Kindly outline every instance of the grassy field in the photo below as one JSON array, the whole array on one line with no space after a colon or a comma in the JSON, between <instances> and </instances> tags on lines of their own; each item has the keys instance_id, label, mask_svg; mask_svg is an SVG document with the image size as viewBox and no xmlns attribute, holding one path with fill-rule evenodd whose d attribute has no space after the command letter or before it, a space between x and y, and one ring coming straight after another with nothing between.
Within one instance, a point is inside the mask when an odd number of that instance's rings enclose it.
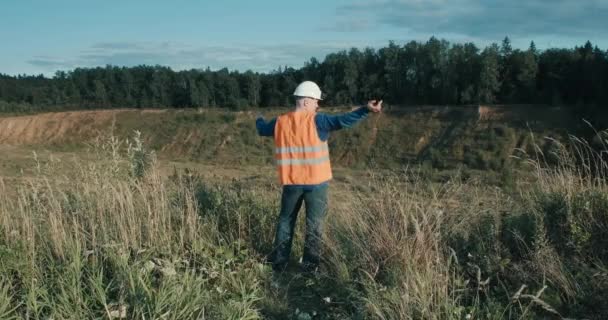
<instances>
[{"instance_id":1,"label":"grassy field","mask_svg":"<svg viewBox=\"0 0 608 320\"><path fill-rule=\"evenodd\" d=\"M330 206L325 228L323 260L319 274L309 275L296 271L303 248L303 216L298 223L290 268L283 274L273 274L267 262L272 246L280 193L268 155L251 156L240 152L241 160L227 161L229 154L264 140L244 142L245 136L223 143L212 137L198 149L183 142L208 118L183 121L174 131L152 130L164 119L136 113L149 126L140 136L127 134L128 128L139 125L134 114L115 122L115 129L84 142L68 140L84 137L54 135L54 143L4 144L0 149L0 319L561 319L604 319L608 317L608 195L606 162L583 141L553 142L546 154L532 153L508 165L508 171L497 155L521 143L516 126L460 127L436 120L437 129L408 128L404 131L434 132L432 141L416 152L416 138L407 139L396 130L407 121L388 116L336 136L334 141L351 143L349 147L337 148L335 178L330 188ZM457 151L477 144L484 169L462 166ZM238 128L238 117L252 118L251 114L217 114L219 128L232 120ZM402 121L377 130L377 137L366 135L379 122ZM417 164L399 165L399 155L422 159ZM383 159L379 154L402 146ZM500 140L500 148L489 143ZM366 143L373 137L378 143Z\"/></svg>"},{"instance_id":2,"label":"grassy field","mask_svg":"<svg viewBox=\"0 0 608 320\"><path fill-rule=\"evenodd\" d=\"M291 269L274 277L266 261L271 248L280 189L272 178L272 167L222 168L157 161L136 138L128 145L114 139L106 139L84 158L59 154L54 162L49 155L41 155L26 175L0 180L0 319L91 319L95 318L164 319L468 319L605 318L608 314L607 270L608 248L605 238L608 204L605 181L585 170L579 172L567 154L560 154L561 166L547 167L531 161L533 178L517 182L509 188L490 187L478 177L465 177L455 171L442 183L430 178L419 166L400 170L338 170L326 226L323 266L319 275L302 275L295 270L302 251L302 224L300 220ZM595 162L593 167L605 168L604 162Z\"/></svg>"}]
</instances>

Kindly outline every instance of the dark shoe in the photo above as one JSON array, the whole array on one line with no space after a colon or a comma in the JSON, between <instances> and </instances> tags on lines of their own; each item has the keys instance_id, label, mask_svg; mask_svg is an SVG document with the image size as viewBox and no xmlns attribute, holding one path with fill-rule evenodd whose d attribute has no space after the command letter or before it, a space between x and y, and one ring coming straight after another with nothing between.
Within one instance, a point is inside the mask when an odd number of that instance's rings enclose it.
<instances>
[{"instance_id":1,"label":"dark shoe","mask_svg":"<svg viewBox=\"0 0 608 320\"><path fill-rule=\"evenodd\" d=\"M301 273L310 274L315 274L315 275L319 273L319 265L317 264L306 263L302 263L300 266L300 271Z\"/></svg>"}]
</instances>

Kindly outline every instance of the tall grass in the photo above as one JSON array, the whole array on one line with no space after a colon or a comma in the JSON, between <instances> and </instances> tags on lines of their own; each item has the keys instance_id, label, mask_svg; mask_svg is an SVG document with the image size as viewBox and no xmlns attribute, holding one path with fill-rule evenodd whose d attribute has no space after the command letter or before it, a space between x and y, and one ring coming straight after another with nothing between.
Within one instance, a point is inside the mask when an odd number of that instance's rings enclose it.
<instances>
[{"instance_id":1,"label":"tall grass","mask_svg":"<svg viewBox=\"0 0 608 320\"><path fill-rule=\"evenodd\" d=\"M334 183L326 225L322 269L313 278L289 271L277 289L273 284L273 276L266 262L272 246L280 189L277 185L240 182L210 183L194 172L174 172L171 176L162 175L155 158L136 135L129 145L112 138L101 141L94 151L97 161L77 164L72 172L59 172L40 163L36 175L15 185L0 180L0 319L121 319L287 319L521 319L579 317L601 319L608 316L607 263L608 200L603 159L598 151L575 149L586 145L574 140L572 146L564 146L553 165L543 161L546 156L528 157L532 176L508 188L489 187L475 177L464 181L457 175L442 183L429 181L420 170L410 169L400 173L362 175L350 191L345 184ZM298 229L292 265L296 264L302 249L302 232Z\"/></svg>"},{"instance_id":2,"label":"tall grass","mask_svg":"<svg viewBox=\"0 0 608 320\"><path fill-rule=\"evenodd\" d=\"M338 275L338 280L347 286L353 283L361 283L363 289L359 293L365 317L385 319L445 319L458 317L456 308L459 304L460 296L454 288L458 279L452 266L455 262L449 251L445 250L441 236L441 228L447 223L445 214L453 197L456 186L439 187L426 190L416 190L422 183L405 184L397 177L379 178L373 190L348 200L352 205L350 209L337 211L332 220L329 243L330 254L328 260L329 272Z\"/></svg>"},{"instance_id":3,"label":"tall grass","mask_svg":"<svg viewBox=\"0 0 608 320\"><path fill-rule=\"evenodd\" d=\"M0 182L0 219L2 223L0 235L0 272L3 276L0 288L0 312L10 316L33 319L52 318L68 319L109 318L157 318L170 319L209 318L260 318L254 303L259 300L260 281L267 270L251 256L233 256L231 243L221 244L221 235L208 224L203 223L193 185L180 175L171 180L162 177L153 162L147 167L141 165L146 152L140 148L137 152L120 155L114 139L98 150L107 156L97 162L82 165L67 176L43 175L28 179L13 192L8 192L6 183Z\"/></svg>"},{"instance_id":4,"label":"tall grass","mask_svg":"<svg viewBox=\"0 0 608 320\"><path fill-rule=\"evenodd\" d=\"M527 239L519 239L527 247L529 262L526 271L530 277L542 277L546 283L548 298L563 312L599 319L608 318L608 291L603 289L608 280L608 276L605 272L608 261L608 244L604 235L608 232L608 164L606 156L608 141L601 139L592 144L582 139L572 136L566 141L551 140L550 147L543 150L537 147L534 154L524 156L532 167L533 183L518 188L527 204L527 218L529 229ZM598 133L598 137L605 137L605 133Z\"/></svg>"}]
</instances>

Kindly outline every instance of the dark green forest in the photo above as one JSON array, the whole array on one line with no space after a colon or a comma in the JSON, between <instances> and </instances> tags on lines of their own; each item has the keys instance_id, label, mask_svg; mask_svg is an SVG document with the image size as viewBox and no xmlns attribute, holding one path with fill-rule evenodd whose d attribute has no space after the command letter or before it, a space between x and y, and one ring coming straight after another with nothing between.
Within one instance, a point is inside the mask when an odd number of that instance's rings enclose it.
<instances>
[{"instance_id":1,"label":"dark green forest","mask_svg":"<svg viewBox=\"0 0 608 320\"><path fill-rule=\"evenodd\" d=\"M322 61L312 58L301 68L281 67L269 73L231 71L226 68L220 70L198 69L175 71L168 67L143 65L132 67L109 66L92 68L79 68L69 71L57 71L51 79L42 75L24 75L12 76L0 74L0 112L28 112L98 108L159 108L220 107L238 110L256 107L271 107L291 105L291 95L297 83L305 79L316 81L321 86L325 98L323 105L344 105L359 104L371 98L383 97L386 102L396 106L421 105L506 104L539 104L571 106L586 111L595 111L608 107L608 53L588 42L579 47L538 50L533 41L527 50L513 49L508 36L499 44L494 43L482 49L472 43L454 43L432 37L426 43L414 41L401 45L392 42L380 49L352 49L329 54Z\"/></svg>"}]
</instances>

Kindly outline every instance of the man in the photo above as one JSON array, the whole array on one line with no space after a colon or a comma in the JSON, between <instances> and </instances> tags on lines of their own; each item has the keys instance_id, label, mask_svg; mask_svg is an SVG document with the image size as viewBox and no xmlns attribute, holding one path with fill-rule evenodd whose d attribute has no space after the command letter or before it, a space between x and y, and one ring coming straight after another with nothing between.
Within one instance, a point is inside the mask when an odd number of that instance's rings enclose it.
<instances>
[{"instance_id":1,"label":"man","mask_svg":"<svg viewBox=\"0 0 608 320\"><path fill-rule=\"evenodd\" d=\"M262 136L273 136L275 143L275 158L280 182L283 186L280 212L277 225L274 246L273 269L279 272L285 270L289 260L297 215L303 201L306 205L306 231L302 270L306 272L316 270L320 261L320 255L323 220L326 214L328 183L332 178L327 141L330 131L349 128L367 116L369 112L381 112L382 101L373 100L368 102L367 106L359 108L352 112L339 115L328 115L317 112L321 98L321 90L315 82L305 81L297 86L293 94L296 98L295 110L280 116L267 122L259 115L256 121L257 133Z\"/></svg>"}]
</instances>

